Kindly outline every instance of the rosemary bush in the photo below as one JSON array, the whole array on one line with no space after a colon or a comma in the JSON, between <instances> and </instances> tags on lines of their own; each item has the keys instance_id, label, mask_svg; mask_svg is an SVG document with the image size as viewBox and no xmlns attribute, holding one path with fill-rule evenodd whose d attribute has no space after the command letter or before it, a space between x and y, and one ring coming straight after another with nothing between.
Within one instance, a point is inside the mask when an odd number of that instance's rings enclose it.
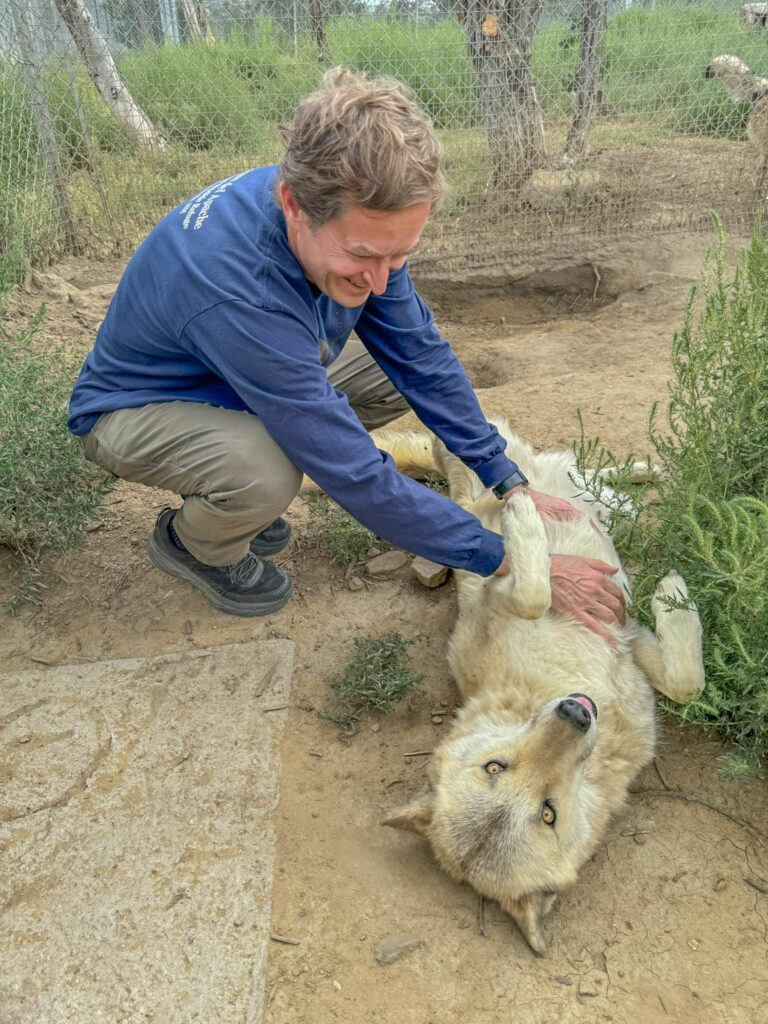
<instances>
[{"instance_id":1,"label":"rosemary bush","mask_svg":"<svg viewBox=\"0 0 768 1024\"><path fill-rule=\"evenodd\" d=\"M24 600L39 604L46 585L42 566L47 558L83 543L88 522L93 519L112 483L103 472L84 460L77 439L70 434L66 426L68 400L80 360L73 360L61 348L48 353L37 351L32 341L46 314L43 306L22 332L13 333L0 326L0 544L9 547L15 556L13 564L17 582L14 593L4 601L8 611L15 614Z\"/></svg>"},{"instance_id":2,"label":"rosemary bush","mask_svg":"<svg viewBox=\"0 0 768 1024\"><path fill-rule=\"evenodd\" d=\"M343 677L333 677L330 682L331 690L342 708L341 713L321 713L320 717L333 722L348 730L353 729L355 720L364 709L387 713L393 712L395 704L420 686L424 677L411 672L403 663L408 661L407 649L416 641L403 637L400 633L390 632L377 637L354 638L354 654L345 666Z\"/></svg>"},{"instance_id":3,"label":"rosemary bush","mask_svg":"<svg viewBox=\"0 0 768 1024\"><path fill-rule=\"evenodd\" d=\"M723 231L717 219L718 242L707 251L700 284L691 290L681 331L674 336L671 352L673 370L666 419L662 426L656 406L650 411L649 436L661 473L641 490L628 486L631 459L621 464L596 440L575 445L579 477L590 467L613 467L617 474L614 497L596 480L585 486L610 509L611 528L620 555L635 572L632 614L652 626L650 603L657 583L671 567L681 572L700 613L704 635L705 691L685 707L664 701L665 707L686 721L711 726L748 759L768 753L768 236L758 225L749 247L742 249L734 275L729 278L725 268Z\"/></svg>"}]
</instances>

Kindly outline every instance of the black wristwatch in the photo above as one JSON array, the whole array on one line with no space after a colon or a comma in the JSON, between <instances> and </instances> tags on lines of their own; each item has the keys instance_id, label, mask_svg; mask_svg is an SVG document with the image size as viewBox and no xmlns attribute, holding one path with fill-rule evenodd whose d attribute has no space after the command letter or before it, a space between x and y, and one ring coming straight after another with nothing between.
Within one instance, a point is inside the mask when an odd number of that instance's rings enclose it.
<instances>
[{"instance_id":1,"label":"black wristwatch","mask_svg":"<svg viewBox=\"0 0 768 1024\"><path fill-rule=\"evenodd\" d=\"M514 473L504 479L492 488L493 493L500 499L511 490L521 485L528 485L528 480L518 468Z\"/></svg>"}]
</instances>

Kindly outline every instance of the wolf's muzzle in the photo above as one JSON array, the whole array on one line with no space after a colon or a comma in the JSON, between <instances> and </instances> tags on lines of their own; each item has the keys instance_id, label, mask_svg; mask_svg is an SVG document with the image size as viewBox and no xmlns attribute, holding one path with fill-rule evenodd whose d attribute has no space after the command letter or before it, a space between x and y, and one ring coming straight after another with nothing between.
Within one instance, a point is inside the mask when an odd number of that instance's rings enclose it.
<instances>
[{"instance_id":1,"label":"wolf's muzzle","mask_svg":"<svg viewBox=\"0 0 768 1024\"><path fill-rule=\"evenodd\" d=\"M591 725L593 714L596 718L596 709L594 703L588 698L580 694L575 694L560 701L556 708L556 714L580 731L587 731Z\"/></svg>"}]
</instances>

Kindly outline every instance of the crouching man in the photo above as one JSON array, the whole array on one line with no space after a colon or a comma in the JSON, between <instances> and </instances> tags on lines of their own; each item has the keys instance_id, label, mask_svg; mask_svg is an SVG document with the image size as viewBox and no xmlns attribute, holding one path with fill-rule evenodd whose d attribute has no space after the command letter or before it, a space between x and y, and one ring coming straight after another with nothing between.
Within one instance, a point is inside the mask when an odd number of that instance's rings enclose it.
<instances>
[{"instance_id":1,"label":"crouching man","mask_svg":"<svg viewBox=\"0 0 768 1024\"><path fill-rule=\"evenodd\" d=\"M305 99L283 132L286 149L281 165L253 169L214 184L162 218L128 263L72 394L69 427L80 437L86 457L119 477L174 491L184 497L180 508L162 511L146 546L155 567L200 589L216 609L234 615L255 616L277 612L291 596L292 582L266 558L284 548L291 530L280 515L297 495L304 472L370 530L394 544L442 564L486 575L507 573L501 538L442 496L399 474L366 433L411 409L489 487L503 495L526 481L504 452L505 443L483 415L467 377L412 284L405 264L444 189L440 146L426 117L395 81L373 80L338 69L326 73L321 89ZM624 617L621 594L604 569L555 555L552 568L553 603L587 616L595 627ZM571 505L532 493L541 515L576 515Z\"/></svg>"}]
</instances>

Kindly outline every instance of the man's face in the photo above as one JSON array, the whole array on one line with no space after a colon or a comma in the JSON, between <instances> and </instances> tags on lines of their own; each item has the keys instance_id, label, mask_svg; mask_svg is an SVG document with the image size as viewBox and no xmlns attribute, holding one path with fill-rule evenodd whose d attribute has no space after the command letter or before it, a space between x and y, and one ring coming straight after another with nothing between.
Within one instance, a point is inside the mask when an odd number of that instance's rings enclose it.
<instances>
[{"instance_id":1,"label":"man's face","mask_svg":"<svg viewBox=\"0 0 768 1024\"><path fill-rule=\"evenodd\" d=\"M310 229L307 215L298 207L287 185L281 184L280 192L286 221L288 242L307 279L334 301L345 307L356 307L364 304L371 293L381 294L385 291L390 271L400 269L408 256L416 247L430 211L430 202L417 203L395 213L370 210L355 205L314 231Z\"/></svg>"}]
</instances>

